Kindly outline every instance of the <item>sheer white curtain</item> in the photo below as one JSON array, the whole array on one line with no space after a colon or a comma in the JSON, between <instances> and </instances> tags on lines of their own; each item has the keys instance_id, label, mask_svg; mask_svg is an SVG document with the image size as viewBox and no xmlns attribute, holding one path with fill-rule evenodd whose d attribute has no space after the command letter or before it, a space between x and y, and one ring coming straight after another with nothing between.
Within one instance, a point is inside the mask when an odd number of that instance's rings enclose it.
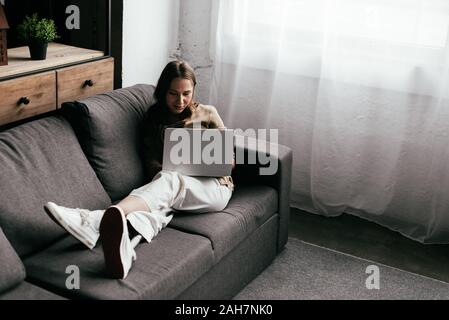
<instances>
[{"instance_id":1,"label":"sheer white curtain","mask_svg":"<svg viewBox=\"0 0 449 320\"><path fill-rule=\"evenodd\" d=\"M279 142L292 147L294 154L292 205L308 211L329 216L348 212L379 223L419 241L429 243L449 243L449 73L449 0L215 0L213 12L211 54L214 59L214 73L210 101L218 107L230 128L279 128Z\"/></svg>"}]
</instances>

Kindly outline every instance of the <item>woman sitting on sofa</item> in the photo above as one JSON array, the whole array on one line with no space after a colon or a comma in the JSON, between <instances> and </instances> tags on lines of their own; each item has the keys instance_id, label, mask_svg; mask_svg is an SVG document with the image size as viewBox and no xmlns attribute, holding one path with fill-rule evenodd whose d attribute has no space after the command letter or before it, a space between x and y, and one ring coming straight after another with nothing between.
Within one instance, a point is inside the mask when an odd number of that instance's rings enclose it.
<instances>
[{"instance_id":1,"label":"woman sitting on sofa","mask_svg":"<svg viewBox=\"0 0 449 320\"><path fill-rule=\"evenodd\" d=\"M90 249L94 248L99 238L102 242L106 269L112 278L125 279L136 257L135 248L142 238L149 242L172 220L171 210L195 212L223 211L230 199L234 188L231 176L217 178L203 177L192 177L171 171L161 171L163 136L164 129L168 127L192 127L194 123L200 123L203 128L224 128L224 125L215 107L199 104L193 100L196 78L193 70L185 61L172 61L163 69L154 94L157 102L149 109L146 119L144 141L144 163L146 171L152 180L150 183L132 191L129 195L118 203L104 210L91 211L84 209L65 208L49 201L44 208L51 218Z\"/></svg>"}]
</instances>

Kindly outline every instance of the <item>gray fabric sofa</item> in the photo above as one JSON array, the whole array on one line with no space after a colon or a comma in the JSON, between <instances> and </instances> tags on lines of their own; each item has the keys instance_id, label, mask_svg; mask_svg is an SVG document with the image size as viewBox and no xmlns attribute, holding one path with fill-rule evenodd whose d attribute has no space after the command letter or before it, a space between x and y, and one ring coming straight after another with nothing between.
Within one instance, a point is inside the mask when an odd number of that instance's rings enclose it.
<instances>
[{"instance_id":1,"label":"gray fabric sofa","mask_svg":"<svg viewBox=\"0 0 449 320\"><path fill-rule=\"evenodd\" d=\"M171 223L150 243L141 243L136 249L138 259L126 280L108 279L105 275L101 243L93 250L88 250L53 222L44 212L43 205L49 200L65 206L93 209L104 208L125 196L133 189L146 183L141 162L140 134L145 113L153 102L154 87L149 85L137 85L92 97L79 102L66 103L58 113L0 132L0 262L0 299L230 299L265 268L285 246L288 234L290 181L292 154L289 148L282 146L269 156L280 165L277 174L270 176L259 176L259 164L238 165L234 173L236 189L230 202L223 211L203 214L176 214ZM67 270L68 266L77 266L80 272L80 289L67 289L66 282L70 274ZM247 153L259 152L245 145L236 145Z\"/></svg>"}]
</instances>

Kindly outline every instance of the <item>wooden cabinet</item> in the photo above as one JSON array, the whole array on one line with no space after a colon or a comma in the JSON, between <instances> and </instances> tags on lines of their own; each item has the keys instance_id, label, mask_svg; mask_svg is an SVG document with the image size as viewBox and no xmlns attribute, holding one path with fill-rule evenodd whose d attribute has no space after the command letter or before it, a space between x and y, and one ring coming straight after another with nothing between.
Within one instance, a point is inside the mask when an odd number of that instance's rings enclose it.
<instances>
[{"instance_id":1,"label":"wooden cabinet","mask_svg":"<svg viewBox=\"0 0 449 320\"><path fill-rule=\"evenodd\" d=\"M56 71L57 77L57 98L58 108L64 102L78 100L97 94L110 91L113 89L113 80L114 68L113 58L102 60L66 68L60 69Z\"/></svg>"},{"instance_id":2,"label":"wooden cabinet","mask_svg":"<svg viewBox=\"0 0 449 320\"><path fill-rule=\"evenodd\" d=\"M40 61L33 61L29 59L28 49L24 47L8 50L9 62L8 66L0 66L0 126L57 109L63 102L83 99L89 96L113 90L114 59L110 57L104 57L103 52L67 46L61 44L51 43L48 48L47 59Z\"/></svg>"},{"instance_id":3,"label":"wooden cabinet","mask_svg":"<svg viewBox=\"0 0 449 320\"><path fill-rule=\"evenodd\" d=\"M53 110L55 109L56 103L56 76L55 72L44 72L44 73L11 80L4 81L0 82L0 124L4 124L16 121Z\"/></svg>"}]
</instances>

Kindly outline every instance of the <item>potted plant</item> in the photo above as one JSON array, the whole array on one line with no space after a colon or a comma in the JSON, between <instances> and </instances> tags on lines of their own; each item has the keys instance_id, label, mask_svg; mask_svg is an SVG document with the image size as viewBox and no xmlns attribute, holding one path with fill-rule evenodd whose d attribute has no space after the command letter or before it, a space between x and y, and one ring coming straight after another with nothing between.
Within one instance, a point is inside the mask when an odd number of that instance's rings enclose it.
<instances>
[{"instance_id":1,"label":"potted plant","mask_svg":"<svg viewBox=\"0 0 449 320\"><path fill-rule=\"evenodd\" d=\"M53 41L59 37L56 28L54 20L45 18L39 18L36 12L30 17L26 16L23 21L18 27L18 34L20 39L25 41L29 48L32 61L33 60L42 60L46 59L46 55L47 51L48 43Z\"/></svg>"}]
</instances>

